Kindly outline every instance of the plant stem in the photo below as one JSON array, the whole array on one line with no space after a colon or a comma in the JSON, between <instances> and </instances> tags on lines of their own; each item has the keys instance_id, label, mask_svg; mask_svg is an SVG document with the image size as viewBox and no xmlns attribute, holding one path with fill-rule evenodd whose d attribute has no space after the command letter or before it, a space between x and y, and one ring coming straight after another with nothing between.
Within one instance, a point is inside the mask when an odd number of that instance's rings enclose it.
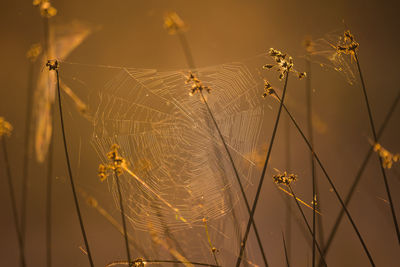
<instances>
[{"instance_id":1,"label":"plant stem","mask_svg":"<svg viewBox=\"0 0 400 267\"><path fill-rule=\"evenodd\" d=\"M312 153L314 157L324 174L329 183L347 216L353 228L356 233L359 240L362 245L365 252L370 262L371 266L375 266L375 264L363 239L357 227L345 205L336 188L333 183L333 182L324 167L318 156L313 149L309 141L304 134L304 133L299 126L284 104L283 105L283 106L285 110L291 119L293 123L302 137L309 149ZM277 94L275 94L276 97L281 104L283 100L281 102L281 100Z\"/></svg>"},{"instance_id":2,"label":"plant stem","mask_svg":"<svg viewBox=\"0 0 400 267\"><path fill-rule=\"evenodd\" d=\"M309 140L312 147L314 147L313 136L312 110L312 98L311 94L312 90L311 85L311 64L307 56L306 64L307 66L306 89L306 107L307 119ZM312 226L313 240L312 249L312 266L315 267L315 260L316 230L315 232L316 226L316 218L315 213L317 196L316 193L316 179L314 159L312 152L310 152L311 171L312 181L312 209L313 207Z\"/></svg>"},{"instance_id":3,"label":"plant stem","mask_svg":"<svg viewBox=\"0 0 400 267\"><path fill-rule=\"evenodd\" d=\"M398 242L400 245L400 232L397 220L393 203L390 190L390 186L389 186L385 170L382 163L382 158L378 155L382 176L384 181L385 187L389 202L392 216L397 236ZM367 108L370 125L373 134L374 142L377 143L378 141L371 110L366 90L366 88L365 84L361 70L357 53L354 53L355 59L357 66L362 86L362 89L365 101Z\"/></svg>"},{"instance_id":4,"label":"plant stem","mask_svg":"<svg viewBox=\"0 0 400 267\"><path fill-rule=\"evenodd\" d=\"M0 137L2 143L2 147L5 165L5 167L9 189L11 202L11 207L13 215L15 229L17 234L18 243L20 255L20 263L22 267L25 267L26 265L24 249L24 245L22 237L22 234L19 228L17 209L16 201L15 196L12 180L12 178L9 160L8 158L8 154L6 145L5 136L1 136L3 137Z\"/></svg>"},{"instance_id":5,"label":"plant stem","mask_svg":"<svg viewBox=\"0 0 400 267\"><path fill-rule=\"evenodd\" d=\"M237 257L236 267L239 267L242 259L242 255L246 245L251 223L254 225L253 219L258 201L265 176L266 171L269 160L272 150L273 145L278 127L280 119L283 103L286 93L287 86L289 73L286 73L285 82L282 95L282 100L280 104L272 134L268 149L266 159L263 168L261 176L259 182L255 198L250 214L248 222L246 228L245 234L241 243L241 247L238 258Z\"/></svg>"},{"instance_id":6,"label":"plant stem","mask_svg":"<svg viewBox=\"0 0 400 267\"><path fill-rule=\"evenodd\" d=\"M305 223L307 227L307 228L312 236L313 240L315 240L315 232L313 232L308 222L304 213L296 196L290 185L288 185L288 189L289 188L292 195L293 195L293 199L294 199L299 210ZM320 248L319 244L315 241L315 245L319 252L322 260L325 266L327 266L326 262L322 253L322 251Z\"/></svg>"},{"instance_id":7,"label":"plant stem","mask_svg":"<svg viewBox=\"0 0 400 267\"><path fill-rule=\"evenodd\" d=\"M118 194L120 207L121 213L122 223L124 234L125 243L127 255L128 262L131 262L131 259L129 245L127 230L125 216L124 208L121 190L120 187L119 177L116 170L114 172L115 182L116 180Z\"/></svg>"},{"instance_id":8,"label":"plant stem","mask_svg":"<svg viewBox=\"0 0 400 267\"><path fill-rule=\"evenodd\" d=\"M351 200L357 186L360 180L370 158L373 152L373 147L371 146L366 155L358 171L347 195L345 201L345 206L347 207ZM399 90L396 97L394 101L390 107L388 112L386 115L381 127L378 132L377 137L378 141L380 139L390 120L400 100L400 90ZM324 256L328 253L330 246L333 240L336 235L338 229L344 214L344 210L342 208L341 210L329 235L327 242L324 248Z\"/></svg>"},{"instance_id":9,"label":"plant stem","mask_svg":"<svg viewBox=\"0 0 400 267\"><path fill-rule=\"evenodd\" d=\"M237 180L241 190L242 195L245 201L246 207L250 215L250 207L247 198L240 180L240 178L232 157L227 146L225 141L208 104L202 92L200 90L201 97L205 104L208 112L215 126L229 158ZM178 35L182 48L184 52L187 64L189 69L191 70L195 69L195 65L194 61L189 44L184 33L180 32L179 31ZM259 237L258 231L254 222L252 221L256 237L262 256L265 266L268 266L266 256L262 245L260 235ZM236 216L235 212L233 209L232 214L235 229L237 229L239 239L241 239L241 235L240 230ZM229 202L232 198L231 191L228 192ZM222 176L223 183L226 179ZM247 267L247 262L245 264Z\"/></svg>"},{"instance_id":10,"label":"plant stem","mask_svg":"<svg viewBox=\"0 0 400 267\"><path fill-rule=\"evenodd\" d=\"M285 236L284 238L284 234L282 231L282 237L284 248L284 250L286 262L287 267L290 267L289 259L287 250L286 245Z\"/></svg>"},{"instance_id":11,"label":"plant stem","mask_svg":"<svg viewBox=\"0 0 400 267\"><path fill-rule=\"evenodd\" d=\"M59 73L58 69L56 69L57 81L57 88L58 102L60 117L61 127L63 140L64 148L69 176L71 186L73 194L75 206L79 221L81 230L83 237L88 257L89 261L91 267L94 267L94 265L87 238L80 210L79 203L77 196L74 182L72 172L69 156L68 152L65 132L62 108L61 97L59 77Z\"/></svg>"},{"instance_id":12,"label":"plant stem","mask_svg":"<svg viewBox=\"0 0 400 267\"><path fill-rule=\"evenodd\" d=\"M250 224L252 224L255 232L256 237L263 259L265 266L268 266L267 260L257 228L255 223L253 220L253 216L251 216L252 212L251 212L249 203L245 193L244 190L243 186L240 179L239 174L232 157L231 153L230 153L224 138L214 117L208 104L208 103L204 97L204 96L201 90L200 93L202 99L206 106L208 112L213 122L219 136L222 142L229 159L235 174L236 179L239 185L243 199L244 199L247 210L248 211L250 216L249 223L249 227L250 229ZM241 245L241 251L240 258L241 260L244 248L243 242Z\"/></svg>"},{"instance_id":13,"label":"plant stem","mask_svg":"<svg viewBox=\"0 0 400 267\"><path fill-rule=\"evenodd\" d=\"M52 257L51 255L52 251L51 246L52 234L51 236L52 230L52 193L53 165L54 143L54 134L51 134L50 140L47 157L47 166L46 189L46 261L47 267L52 267ZM52 115L51 123L54 127L54 113L53 103L50 103L50 111Z\"/></svg>"}]
</instances>

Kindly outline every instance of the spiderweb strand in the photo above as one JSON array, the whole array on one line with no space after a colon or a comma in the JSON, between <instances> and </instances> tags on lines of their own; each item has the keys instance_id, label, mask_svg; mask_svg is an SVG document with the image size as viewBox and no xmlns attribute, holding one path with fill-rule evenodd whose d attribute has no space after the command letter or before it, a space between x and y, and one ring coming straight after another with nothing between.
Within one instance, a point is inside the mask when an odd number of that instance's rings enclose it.
<instances>
[{"instance_id":1,"label":"spiderweb strand","mask_svg":"<svg viewBox=\"0 0 400 267\"><path fill-rule=\"evenodd\" d=\"M7 179L10 195L11 203L15 229L16 229L18 244L20 255L20 263L22 267L26 266L24 247L23 243L22 234L19 227L18 219L17 208L14 190L12 181L12 177L11 172L7 149L6 145L5 136L1 136L0 139L2 144L2 148L5 165L5 167Z\"/></svg>"},{"instance_id":2,"label":"spiderweb strand","mask_svg":"<svg viewBox=\"0 0 400 267\"><path fill-rule=\"evenodd\" d=\"M345 212L353 228L356 233L359 240L362 245L365 252L370 262L371 266L375 266L375 264L363 239L355 223L352 218L343 201L338 192L331 179L314 150L306 136L305 137L304 133L299 126L296 121L290 113L285 105L283 103L283 107L291 119L293 123L302 137L309 149L312 153L315 159L323 172L325 176L332 188L341 205ZM282 102L278 95L275 94L275 95L282 104Z\"/></svg>"},{"instance_id":3,"label":"spiderweb strand","mask_svg":"<svg viewBox=\"0 0 400 267\"><path fill-rule=\"evenodd\" d=\"M288 80L289 73L286 73L285 82L283 91L282 96L282 101L280 101L280 104L272 134L272 135L267 153L266 159L264 164L261 176L259 182L253 206L249 215L249 218L246 229L245 234L242 240L239 255L236 263L236 267L239 267L242 260L242 255L246 245L251 223L253 222L253 225L255 225L253 219L255 211L261 190L265 175L272 148L279 123L283 102L285 98Z\"/></svg>"},{"instance_id":4,"label":"spiderweb strand","mask_svg":"<svg viewBox=\"0 0 400 267\"><path fill-rule=\"evenodd\" d=\"M382 162L382 157L378 156L382 175L384 182L386 191L390 205L391 211L392 216L395 229L397 236L399 246L400 244L400 230L398 224L397 218L396 216L389 185L388 182L385 169L384 168ZM356 61L359 74L362 86L362 89L365 101L367 108L370 125L373 134L374 142L377 143L378 141L376 130L373 119L371 109L368 98L365 84L361 70L359 60L357 54L358 53L354 53L355 61Z\"/></svg>"},{"instance_id":5,"label":"spiderweb strand","mask_svg":"<svg viewBox=\"0 0 400 267\"><path fill-rule=\"evenodd\" d=\"M347 195L345 201L346 208L349 204L360 180L370 158L373 153L373 147L371 146L364 159L356 175L348 194ZM396 97L394 101L390 107L388 112L386 115L381 127L378 132L377 136L377 140L379 141L391 118L400 100L400 90L399 90ZM328 253L330 247L335 237L340 224L344 214L343 207L335 221L334 225L329 235L325 246L324 247L324 256Z\"/></svg>"},{"instance_id":6,"label":"spiderweb strand","mask_svg":"<svg viewBox=\"0 0 400 267\"><path fill-rule=\"evenodd\" d=\"M83 237L87 253L89 261L91 267L94 267L94 265L87 238L81 214L78 200L77 196L71 168L67 145L64 124L62 107L61 98L60 86L59 77L59 72L56 68L57 86L58 104L59 108L60 118L62 133L64 148L67 164L68 171L72 190L76 209L80 225L81 230Z\"/></svg>"}]
</instances>

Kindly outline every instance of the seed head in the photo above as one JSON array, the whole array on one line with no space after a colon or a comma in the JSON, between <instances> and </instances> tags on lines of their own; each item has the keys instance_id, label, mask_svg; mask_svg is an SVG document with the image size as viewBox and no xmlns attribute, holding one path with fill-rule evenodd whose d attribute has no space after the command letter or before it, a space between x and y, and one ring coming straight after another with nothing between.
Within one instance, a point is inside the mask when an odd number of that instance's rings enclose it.
<instances>
[{"instance_id":1,"label":"seed head","mask_svg":"<svg viewBox=\"0 0 400 267\"><path fill-rule=\"evenodd\" d=\"M191 83L193 83L192 84L189 95L193 95L197 92L202 92L204 88L209 94L211 90L212 89L207 86L204 86L200 80L191 72L189 72L189 76L187 77L186 84Z\"/></svg>"}]
</instances>

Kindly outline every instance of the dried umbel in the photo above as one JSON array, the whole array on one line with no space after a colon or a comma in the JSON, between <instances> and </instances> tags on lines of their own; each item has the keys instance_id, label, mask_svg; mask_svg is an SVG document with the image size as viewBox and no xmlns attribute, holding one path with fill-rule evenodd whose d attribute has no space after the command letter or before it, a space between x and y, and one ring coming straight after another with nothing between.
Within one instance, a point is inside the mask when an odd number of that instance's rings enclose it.
<instances>
[{"instance_id":1,"label":"dried umbel","mask_svg":"<svg viewBox=\"0 0 400 267\"><path fill-rule=\"evenodd\" d=\"M286 171L282 174L278 174L273 176L274 182L279 185L284 184L282 185L290 186L291 183L297 180L297 175L293 174L288 174Z\"/></svg>"},{"instance_id":2,"label":"dried umbel","mask_svg":"<svg viewBox=\"0 0 400 267\"><path fill-rule=\"evenodd\" d=\"M191 83L193 83L192 84L189 95L193 95L197 92L201 92L204 90L206 90L209 94L211 90L212 89L207 86L204 86L200 80L196 77L195 77L193 73L189 72L189 76L187 78L186 84Z\"/></svg>"},{"instance_id":3,"label":"dried umbel","mask_svg":"<svg viewBox=\"0 0 400 267\"><path fill-rule=\"evenodd\" d=\"M8 122L2 117L0 117L0 139L3 136L10 136L12 132L13 128L11 124Z\"/></svg>"},{"instance_id":4,"label":"dried umbel","mask_svg":"<svg viewBox=\"0 0 400 267\"><path fill-rule=\"evenodd\" d=\"M351 34L349 30L346 30L343 35L343 37L340 37L338 42L336 46L334 46L334 47L339 55L340 54L351 55L352 58L355 59L355 54L359 46L359 43L355 41L355 39L353 35Z\"/></svg>"},{"instance_id":5,"label":"dried umbel","mask_svg":"<svg viewBox=\"0 0 400 267\"><path fill-rule=\"evenodd\" d=\"M50 71L53 70L58 70L59 66L59 64L57 60L48 60L46 64L46 67L48 67Z\"/></svg>"},{"instance_id":6,"label":"dried umbel","mask_svg":"<svg viewBox=\"0 0 400 267\"><path fill-rule=\"evenodd\" d=\"M378 143L376 143L373 148L375 152L377 152L381 158L382 160L382 166L385 168L389 169L392 167L393 163L398 162L400 159L400 155L399 153L395 154L390 153L389 151L384 148Z\"/></svg>"},{"instance_id":7,"label":"dried umbel","mask_svg":"<svg viewBox=\"0 0 400 267\"><path fill-rule=\"evenodd\" d=\"M182 32L186 30L187 28L186 24L184 22L179 16L176 12L168 12L164 17L164 28L167 29L168 33L172 35L179 33L177 32Z\"/></svg>"},{"instance_id":8,"label":"dried umbel","mask_svg":"<svg viewBox=\"0 0 400 267\"><path fill-rule=\"evenodd\" d=\"M35 62L38 57L41 53L42 52L42 48L40 44L38 43L36 43L32 45L28 51L27 50L26 56L31 62Z\"/></svg>"},{"instance_id":9,"label":"dried umbel","mask_svg":"<svg viewBox=\"0 0 400 267\"><path fill-rule=\"evenodd\" d=\"M282 80L285 76L287 73L291 72L295 73L298 77L300 79L304 78L307 74L304 72L299 72L294 69L293 58L282 52L273 48L270 48L268 54L268 55L272 57L276 63L274 64L267 64L263 66L263 69L271 69L276 68L279 73L279 79Z\"/></svg>"},{"instance_id":10,"label":"dried umbel","mask_svg":"<svg viewBox=\"0 0 400 267\"><path fill-rule=\"evenodd\" d=\"M46 18L50 18L56 15L57 13L57 9L54 8L51 4L49 0L33 0L33 5L39 7L40 11L42 17Z\"/></svg>"},{"instance_id":11,"label":"dried umbel","mask_svg":"<svg viewBox=\"0 0 400 267\"><path fill-rule=\"evenodd\" d=\"M110 161L110 163L106 165L100 164L98 170L98 174L100 178L101 181L104 181L108 176L113 174L114 173L118 175L122 174L123 170L123 166L126 162L124 158L119 155L118 151L119 147L116 143L111 146L111 150L107 153L107 157Z\"/></svg>"}]
</instances>

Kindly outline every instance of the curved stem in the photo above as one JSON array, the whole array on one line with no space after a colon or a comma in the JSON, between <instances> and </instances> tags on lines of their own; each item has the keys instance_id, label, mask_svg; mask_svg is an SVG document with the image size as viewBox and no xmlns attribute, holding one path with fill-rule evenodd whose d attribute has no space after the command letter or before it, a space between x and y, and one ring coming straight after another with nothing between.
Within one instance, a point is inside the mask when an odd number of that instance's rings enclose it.
<instances>
[{"instance_id":1,"label":"curved stem","mask_svg":"<svg viewBox=\"0 0 400 267\"><path fill-rule=\"evenodd\" d=\"M61 127L64 147L69 177L70 182L73 194L73 195L75 206L79 221L81 230L83 237L87 253L89 261L91 267L94 267L94 265L87 238L86 233L84 226L83 221L80 210L79 203L76 192L76 190L73 178L71 166L68 152L65 132L64 125L62 106L61 101L61 97L59 77L59 73L58 69L56 69L57 81L57 88L58 102L60 117Z\"/></svg>"}]
</instances>

